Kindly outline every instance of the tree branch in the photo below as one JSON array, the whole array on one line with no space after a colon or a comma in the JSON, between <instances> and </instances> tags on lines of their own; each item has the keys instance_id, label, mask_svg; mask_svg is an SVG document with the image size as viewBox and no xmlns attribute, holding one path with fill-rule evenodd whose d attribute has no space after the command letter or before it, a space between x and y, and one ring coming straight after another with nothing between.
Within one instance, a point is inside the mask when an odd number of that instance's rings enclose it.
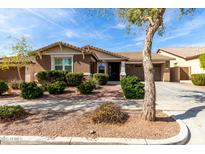
<instances>
[{"instance_id":1,"label":"tree branch","mask_svg":"<svg viewBox=\"0 0 205 154\"><path fill-rule=\"evenodd\" d=\"M149 21L152 27L154 24L154 23L151 17L147 17L147 18Z\"/></svg>"}]
</instances>

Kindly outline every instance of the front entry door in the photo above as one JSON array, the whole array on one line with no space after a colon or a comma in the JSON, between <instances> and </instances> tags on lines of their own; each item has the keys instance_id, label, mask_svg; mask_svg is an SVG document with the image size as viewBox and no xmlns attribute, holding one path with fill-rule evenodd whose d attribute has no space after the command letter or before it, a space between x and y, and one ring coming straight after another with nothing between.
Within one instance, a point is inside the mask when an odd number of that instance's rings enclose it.
<instances>
[{"instance_id":1,"label":"front entry door","mask_svg":"<svg viewBox=\"0 0 205 154\"><path fill-rule=\"evenodd\" d=\"M108 63L108 68L109 80L112 81L119 81L120 79L120 62L110 62L112 63Z\"/></svg>"}]
</instances>

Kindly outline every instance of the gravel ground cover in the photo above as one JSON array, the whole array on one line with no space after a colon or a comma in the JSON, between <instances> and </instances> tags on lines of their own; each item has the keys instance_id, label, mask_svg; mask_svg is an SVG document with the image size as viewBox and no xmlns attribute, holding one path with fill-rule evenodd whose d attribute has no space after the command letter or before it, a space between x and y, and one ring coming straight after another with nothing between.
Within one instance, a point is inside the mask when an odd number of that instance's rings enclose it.
<instances>
[{"instance_id":1,"label":"gravel ground cover","mask_svg":"<svg viewBox=\"0 0 205 154\"><path fill-rule=\"evenodd\" d=\"M123 95L120 85L116 85L108 84L109 85L104 85L95 90L90 94L89 95L81 94L78 92L76 87L68 87L66 88L64 93L63 94L55 95L51 95L47 92L44 92L44 96L41 98L35 99L35 101L38 100L77 100L85 101L90 100L101 100L105 99L120 100L126 100ZM2 96L0 96L0 103L2 102L11 101L22 102L26 102L26 100L25 100L19 96L20 92L20 90L14 90L13 89L12 94L6 94Z\"/></svg>"},{"instance_id":2,"label":"gravel ground cover","mask_svg":"<svg viewBox=\"0 0 205 154\"><path fill-rule=\"evenodd\" d=\"M59 136L64 137L90 137L94 138L99 137L105 137L128 138L136 138L157 139L161 139L168 138L174 136L178 134L180 130L178 125L173 119L169 117L165 114L160 111L157 111L157 117L156 122L148 122L141 119L141 111L138 110L134 111L127 111L130 117L126 123L122 124L93 124L91 117L91 112L83 112L71 110L69 111L32 111L30 116L14 121L10 122L0 123L0 135L23 135L46 136L55 137Z\"/></svg>"}]
</instances>

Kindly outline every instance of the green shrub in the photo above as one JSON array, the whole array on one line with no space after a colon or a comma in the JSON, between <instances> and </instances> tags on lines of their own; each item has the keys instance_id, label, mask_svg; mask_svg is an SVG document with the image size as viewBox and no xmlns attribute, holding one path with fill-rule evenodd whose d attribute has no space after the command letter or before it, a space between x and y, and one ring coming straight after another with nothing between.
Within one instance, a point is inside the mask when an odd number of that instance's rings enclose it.
<instances>
[{"instance_id":1,"label":"green shrub","mask_svg":"<svg viewBox=\"0 0 205 154\"><path fill-rule=\"evenodd\" d=\"M94 90L95 86L93 83L94 82L89 81L85 81L87 82L82 83L78 86L77 87L81 94L89 94Z\"/></svg>"},{"instance_id":2,"label":"green shrub","mask_svg":"<svg viewBox=\"0 0 205 154\"><path fill-rule=\"evenodd\" d=\"M1 95L6 92L7 92L9 88L8 87L7 83L1 80L0 81L0 95Z\"/></svg>"},{"instance_id":3,"label":"green shrub","mask_svg":"<svg viewBox=\"0 0 205 154\"><path fill-rule=\"evenodd\" d=\"M67 84L63 81L57 81L53 83L50 83L48 86L48 92L51 94L62 94L64 92L66 85Z\"/></svg>"},{"instance_id":4,"label":"green shrub","mask_svg":"<svg viewBox=\"0 0 205 154\"><path fill-rule=\"evenodd\" d=\"M105 103L96 108L92 115L92 121L95 123L113 123L111 124L118 123L122 123L126 122L129 117L129 115L125 112L123 112L120 106L113 103L107 102L109 103Z\"/></svg>"},{"instance_id":5,"label":"green shrub","mask_svg":"<svg viewBox=\"0 0 205 154\"><path fill-rule=\"evenodd\" d=\"M191 77L192 83L195 85L201 86L205 86L205 74L192 74Z\"/></svg>"},{"instance_id":6,"label":"green shrub","mask_svg":"<svg viewBox=\"0 0 205 154\"><path fill-rule=\"evenodd\" d=\"M205 52L203 55L202 53L199 57L199 61L200 61L201 68L205 69Z\"/></svg>"},{"instance_id":7,"label":"green shrub","mask_svg":"<svg viewBox=\"0 0 205 154\"><path fill-rule=\"evenodd\" d=\"M0 121L7 121L14 120L26 115L27 114L25 110L20 106L19 105L17 106L0 106Z\"/></svg>"},{"instance_id":8,"label":"green shrub","mask_svg":"<svg viewBox=\"0 0 205 154\"><path fill-rule=\"evenodd\" d=\"M83 81L83 73L67 73L66 76L67 85L70 86L76 86L80 85Z\"/></svg>"},{"instance_id":9,"label":"green shrub","mask_svg":"<svg viewBox=\"0 0 205 154\"><path fill-rule=\"evenodd\" d=\"M88 81L92 84L94 89L97 89L97 82L94 78L90 78Z\"/></svg>"},{"instance_id":10,"label":"green shrub","mask_svg":"<svg viewBox=\"0 0 205 154\"><path fill-rule=\"evenodd\" d=\"M140 99L144 98L144 84L140 82L140 79L138 77L134 76L128 76L121 79L121 87L126 98L129 99Z\"/></svg>"},{"instance_id":11,"label":"green shrub","mask_svg":"<svg viewBox=\"0 0 205 154\"><path fill-rule=\"evenodd\" d=\"M42 91L47 91L48 90L48 86L50 83L54 83L53 82L49 82L45 81L46 82L42 82L40 87L44 90Z\"/></svg>"},{"instance_id":12,"label":"green shrub","mask_svg":"<svg viewBox=\"0 0 205 154\"><path fill-rule=\"evenodd\" d=\"M36 76L37 79L40 84L41 82L41 84L48 80L48 75L47 71L40 71L42 72L38 72Z\"/></svg>"},{"instance_id":13,"label":"green shrub","mask_svg":"<svg viewBox=\"0 0 205 154\"><path fill-rule=\"evenodd\" d=\"M10 81L9 82L9 86L13 89L20 89L20 85L22 81L20 80L14 79Z\"/></svg>"},{"instance_id":14,"label":"green shrub","mask_svg":"<svg viewBox=\"0 0 205 154\"><path fill-rule=\"evenodd\" d=\"M23 97L25 99L33 99L37 98L42 97L43 93L43 92L42 88L38 87L36 83L34 82L32 82L28 83L24 82L20 84L21 93L21 97Z\"/></svg>"},{"instance_id":15,"label":"green shrub","mask_svg":"<svg viewBox=\"0 0 205 154\"><path fill-rule=\"evenodd\" d=\"M38 73L37 74L36 76L39 83L43 84L45 83L49 83L47 82L52 83L58 81L65 81L65 71L54 70L50 70L48 71L42 71Z\"/></svg>"},{"instance_id":16,"label":"green shrub","mask_svg":"<svg viewBox=\"0 0 205 154\"><path fill-rule=\"evenodd\" d=\"M109 78L109 75L105 73L95 73L93 76L94 80L95 78L97 82L99 85L106 85Z\"/></svg>"}]
</instances>

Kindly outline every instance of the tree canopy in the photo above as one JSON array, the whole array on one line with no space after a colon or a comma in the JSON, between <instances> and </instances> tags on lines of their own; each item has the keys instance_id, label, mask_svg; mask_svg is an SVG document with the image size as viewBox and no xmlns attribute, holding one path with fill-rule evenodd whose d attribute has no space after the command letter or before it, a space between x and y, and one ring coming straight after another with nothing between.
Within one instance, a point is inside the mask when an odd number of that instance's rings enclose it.
<instances>
[{"instance_id":1,"label":"tree canopy","mask_svg":"<svg viewBox=\"0 0 205 154\"><path fill-rule=\"evenodd\" d=\"M13 55L11 56L7 56L3 57L0 67L0 69L5 70L9 69L11 67L16 67L18 71L19 77L22 81L22 78L20 74L20 68L24 67L25 66L30 63L32 59L29 55L28 53L32 51L31 45L29 44L27 39L24 37L20 37L22 38L15 38L15 42L11 45L11 50L13 51Z\"/></svg>"},{"instance_id":2,"label":"tree canopy","mask_svg":"<svg viewBox=\"0 0 205 154\"><path fill-rule=\"evenodd\" d=\"M118 9L117 11L117 15L125 21L127 25L129 31L131 26L135 26L139 27L153 25L154 23L158 18L159 13L164 9L165 12L165 9L163 8L125 8L121 9ZM181 17L185 15L192 14L194 13L195 9L191 8L187 8L187 9L182 8L178 10L180 11L179 17ZM158 29L157 28L158 35L162 36L165 31L164 20L162 20L162 22Z\"/></svg>"}]
</instances>

